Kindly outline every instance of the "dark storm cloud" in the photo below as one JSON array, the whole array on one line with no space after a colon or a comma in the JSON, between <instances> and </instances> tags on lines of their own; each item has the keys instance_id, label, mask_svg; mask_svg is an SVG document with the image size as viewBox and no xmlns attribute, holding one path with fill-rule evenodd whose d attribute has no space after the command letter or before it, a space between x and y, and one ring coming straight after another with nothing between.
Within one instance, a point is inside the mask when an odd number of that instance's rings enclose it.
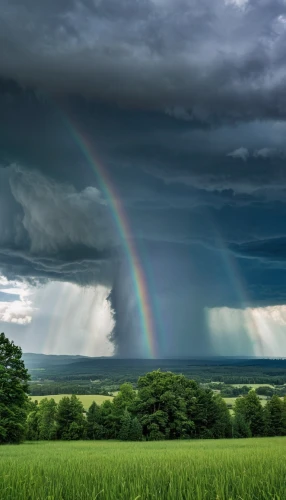
<instances>
[{"instance_id":1,"label":"dark storm cloud","mask_svg":"<svg viewBox=\"0 0 286 500\"><path fill-rule=\"evenodd\" d=\"M251 258L259 259L265 262L265 263L270 262L271 265L277 265L278 262L283 268L283 263L285 266L286 258L286 236L278 238L269 238L265 240L259 240L251 241L238 245L233 245L232 248L233 251L243 256Z\"/></svg>"},{"instance_id":2,"label":"dark storm cloud","mask_svg":"<svg viewBox=\"0 0 286 500\"><path fill-rule=\"evenodd\" d=\"M285 61L284 50L286 34L285 25L286 6L283 0L247 1L243 8L233 2L199 0L135 1L124 0L119 4L116 0L100 1L40 2L30 1L12 2L1 0L1 75L41 88L64 92L77 92L104 100L140 107L163 109L169 114L181 119L192 119L196 117L218 121L225 120L285 118L286 109L284 86Z\"/></svg>"},{"instance_id":3,"label":"dark storm cloud","mask_svg":"<svg viewBox=\"0 0 286 500\"><path fill-rule=\"evenodd\" d=\"M285 80L286 3L281 0L250 0L245 2L216 0L92 1L2 1L0 19L0 185L0 271L12 279L72 281L84 285L101 283L113 288L110 297L116 321L113 337L119 356L141 356L145 349L140 330L140 320L130 272L130 262L122 255L108 200L104 199L97 169L98 161L108 174L127 215L148 286L161 355L212 354L213 347L204 313L205 308L228 306L238 308L285 303L285 219L286 215ZM70 118L96 151L92 165L66 123ZM251 345L246 345L246 353L251 353Z\"/></svg>"},{"instance_id":4,"label":"dark storm cloud","mask_svg":"<svg viewBox=\"0 0 286 500\"><path fill-rule=\"evenodd\" d=\"M31 276L35 278L57 279L85 284L90 283L111 283L112 271L110 267L110 262L116 247L116 241L105 203L102 199L99 191L93 187L87 188L79 193L72 186L65 184L59 184L34 171L28 171L16 166L0 169L1 191L0 207L0 270L11 279Z\"/></svg>"},{"instance_id":5,"label":"dark storm cloud","mask_svg":"<svg viewBox=\"0 0 286 500\"><path fill-rule=\"evenodd\" d=\"M286 126L281 122L242 124L238 126L201 127L198 122L181 122L160 113L122 109L116 106L108 106L78 98L55 100L49 96L43 100L29 90L24 91L14 84L2 82L0 101L0 109L3 120L0 124L0 160L5 164L17 161L28 168L38 169L62 182L68 181L82 189L97 182L93 167L88 162L65 124L66 108L78 127L89 139L104 166L110 170L125 204L141 206L153 204L154 208L189 208L204 204L220 207L226 204L249 204L254 200L285 200L285 156L284 141ZM248 151L245 160L241 156L241 151Z\"/></svg>"}]
</instances>

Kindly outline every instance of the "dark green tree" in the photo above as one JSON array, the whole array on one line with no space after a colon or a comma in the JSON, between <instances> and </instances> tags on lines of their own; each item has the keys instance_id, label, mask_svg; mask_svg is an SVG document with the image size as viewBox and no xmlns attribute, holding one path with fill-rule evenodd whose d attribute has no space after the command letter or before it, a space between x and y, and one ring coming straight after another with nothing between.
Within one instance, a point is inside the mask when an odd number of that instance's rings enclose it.
<instances>
[{"instance_id":1,"label":"dark green tree","mask_svg":"<svg viewBox=\"0 0 286 500\"><path fill-rule=\"evenodd\" d=\"M160 429L160 425L154 422L152 422L148 424L148 429L147 440L152 441L158 441L166 439L166 434L163 433Z\"/></svg>"},{"instance_id":2,"label":"dark green tree","mask_svg":"<svg viewBox=\"0 0 286 500\"><path fill-rule=\"evenodd\" d=\"M130 409L133 405L136 397L136 392L133 388L132 384L130 383L125 383L120 386L120 389L118 393L114 398L113 400L115 411L120 410L123 414L126 409Z\"/></svg>"},{"instance_id":3,"label":"dark green tree","mask_svg":"<svg viewBox=\"0 0 286 500\"><path fill-rule=\"evenodd\" d=\"M230 413L227 407L227 405L223 398L219 394L214 396L214 400L216 408L215 418L212 427L212 434L214 438L228 438L232 436L232 423Z\"/></svg>"},{"instance_id":4,"label":"dark green tree","mask_svg":"<svg viewBox=\"0 0 286 500\"><path fill-rule=\"evenodd\" d=\"M80 400L74 395L72 395L71 398L67 397L63 397L59 402L56 414L57 431L57 435L59 439L68 440L76 440L85 438L86 426L86 421L84 415L84 409L82 404Z\"/></svg>"},{"instance_id":5,"label":"dark green tree","mask_svg":"<svg viewBox=\"0 0 286 500\"><path fill-rule=\"evenodd\" d=\"M52 440L56 439L57 430L56 423L56 418L57 404L53 398L49 399L45 397L38 406L39 420L38 427L39 425L39 440Z\"/></svg>"},{"instance_id":6,"label":"dark green tree","mask_svg":"<svg viewBox=\"0 0 286 500\"><path fill-rule=\"evenodd\" d=\"M171 439L180 439L194 436L194 420L197 415L197 401L201 391L197 383L181 375L177 375L170 372L162 372L158 370L139 378L138 383L138 394L134 406L134 412L138 418L143 428L143 434L148 440Z\"/></svg>"},{"instance_id":7,"label":"dark green tree","mask_svg":"<svg viewBox=\"0 0 286 500\"><path fill-rule=\"evenodd\" d=\"M237 399L234 406L234 410L236 415L240 413L249 426L253 437L263 436L265 427L263 409L259 398L254 390L251 390L247 395Z\"/></svg>"},{"instance_id":8,"label":"dark green tree","mask_svg":"<svg viewBox=\"0 0 286 500\"><path fill-rule=\"evenodd\" d=\"M218 432L218 429L215 431L215 426L217 425L219 418L219 408L214 395L212 391L208 389L204 390L200 390L196 399L195 404L193 418L195 426L195 437L204 438L212 438L216 437L215 432Z\"/></svg>"},{"instance_id":9,"label":"dark green tree","mask_svg":"<svg viewBox=\"0 0 286 500\"><path fill-rule=\"evenodd\" d=\"M86 423L87 431L87 438L91 440L98 440L103 439L104 435L104 430L102 425L101 422L102 421L100 407L94 402L93 402L87 412L86 417L87 425Z\"/></svg>"},{"instance_id":10,"label":"dark green tree","mask_svg":"<svg viewBox=\"0 0 286 500\"><path fill-rule=\"evenodd\" d=\"M283 435L286 435L286 396L284 396L283 401L282 418L283 431Z\"/></svg>"},{"instance_id":11,"label":"dark green tree","mask_svg":"<svg viewBox=\"0 0 286 500\"><path fill-rule=\"evenodd\" d=\"M60 439L68 440L69 438L69 428L72 421L71 417L70 406L70 398L67 396L65 396L59 401L56 415L57 433L57 437Z\"/></svg>"},{"instance_id":12,"label":"dark green tree","mask_svg":"<svg viewBox=\"0 0 286 500\"><path fill-rule=\"evenodd\" d=\"M3 332L0 335L0 443L18 443L24 440L26 431L26 422L28 407L28 382L30 377L22 359L22 350L6 337Z\"/></svg>"},{"instance_id":13,"label":"dark green tree","mask_svg":"<svg viewBox=\"0 0 286 500\"><path fill-rule=\"evenodd\" d=\"M127 409L126 409L121 419L121 426L118 435L118 439L120 439L122 441L127 441L130 439L131 419L130 413L129 413Z\"/></svg>"},{"instance_id":14,"label":"dark green tree","mask_svg":"<svg viewBox=\"0 0 286 500\"><path fill-rule=\"evenodd\" d=\"M141 441L143 437L142 428L142 426L136 416L131 421L130 425L129 434L129 440L132 441Z\"/></svg>"},{"instance_id":15,"label":"dark green tree","mask_svg":"<svg viewBox=\"0 0 286 500\"><path fill-rule=\"evenodd\" d=\"M39 440L39 410L38 403L37 401L33 402L30 400L28 404L28 413L26 429L26 439L31 441L35 440Z\"/></svg>"},{"instance_id":16,"label":"dark green tree","mask_svg":"<svg viewBox=\"0 0 286 500\"><path fill-rule=\"evenodd\" d=\"M232 421L232 434L233 438L250 438L251 436L251 431L250 427L249 422L246 421L244 416L243 413L237 412L239 413L235 413L235 414Z\"/></svg>"},{"instance_id":17,"label":"dark green tree","mask_svg":"<svg viewBox=\"0 0 286 500\"><path fill-rule=\"evenodd\" d=\"M134 404L136 397L136 392L133 388L132 383L123 383L120 387L118 394L114 397L113 402L113 412L112 410L113 418L113 423L115 436L117 436L121 429L122 425L121 421L126 410L130 411L132 413L134 409Z\"/></svg>"},{"instance_id":18,"label":"dark green tree","mask_svg":"<svg viewBox=\"0 0 286 500\"><path fill-rule=\"evenodd\" d=\"M101 420L101 424L103 428L103 439L117 439L120 426L120 420L118 426L118 415L115 413L113 401L107 400L102 403L100 408Z\"/></svg>"},{"instance_id":19,"label":"dark green tree","mask_svg":"<svg viewBox=\"0 0 286 500\"><path fill-rule=\"evenodd\" d=\"M264 410L265 420L265 435L270 436L280 436L284 434L283 415L283 403L281 399L277 395L273 395L271 399L267 402Z\"/></svg>"}]
</instances>

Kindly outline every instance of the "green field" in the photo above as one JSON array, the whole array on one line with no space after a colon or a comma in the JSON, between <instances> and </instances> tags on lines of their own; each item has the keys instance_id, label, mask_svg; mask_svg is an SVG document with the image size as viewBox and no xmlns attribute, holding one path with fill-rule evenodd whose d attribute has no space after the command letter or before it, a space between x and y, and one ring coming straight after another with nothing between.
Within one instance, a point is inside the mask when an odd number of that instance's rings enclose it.
<instances>
[{"instance_id":1,"label":"green field","mask_svg":"<svg viewBox=\"0 0 286 500\"><path fill-rule=\"evenodd\" d=\"M245 386L251 388L255 389L259 387L267 387L274 388L274 385L268 384L231 384L233 387L240 388Z\"/></svg>"},{"instance_id":2,"label":"green field","mask_svg":"<svg viewBox=\"0 0 286 500\"><path fill-rule=\"evenodd\" d=\"M28 443L18 446L0 446L0 499L7 500L146 500L152 499L165 500L285 500L286 452L286 438L261 438L244 440L192 441L126 443L106 441L82 442L38 442Z\"/></svg>"},{"instance_id":3,"label":"green field","mask_svg":"<svg viewBox=\"0 0 286 500\"><path fill-rule=\"evenodd\" d=\"M96 395L79 395L77 396L81 401L85 409L88 409L94 400L98 405L99 405L103 403L106 400L112 400L113 398L112 396ZM42 399L47 398L52 398L58 403L63 397L68 396L70 397L71 395L62 394L60 395L36 396L30 396L33 401L37 400L39 403Z\"/></svg>"},{"instance_id":4,"label":"green field","mask_svg":"<svg viewBox=\"0 0 286 500\"><path fill-rule=\"evenodd\" d=\"M100 405L103 401L108 400L112 400L113 398L112 396L94 395L78 395L77 397L82 401L83 405L86 410L89 408L93 401ZM70 398L70 395L66 395L63 394L59 395L37 396L30 396L33 401L37 400L39 403L42 399L47 398L53 398L57 403L65 396L69 396ZM233 406L235 403L236 398L224 398L227 404L231 404ZM262 407L266 404L266 400L262 399L261 400Z\"/></svg>"},{"instance_id":5,"label":"green field","mask_svg":"<svg viewBox=\"0 0 286 500\"><path fill-rule=\"evenodd\" d=\"M234 406L236 399L239 399L237 398L223 398L227 404L229 404L233 406ZM263 398L261 398L260 401L262 406L264 406L266 404L267 400Z\"/></svg>"}]
</instances>

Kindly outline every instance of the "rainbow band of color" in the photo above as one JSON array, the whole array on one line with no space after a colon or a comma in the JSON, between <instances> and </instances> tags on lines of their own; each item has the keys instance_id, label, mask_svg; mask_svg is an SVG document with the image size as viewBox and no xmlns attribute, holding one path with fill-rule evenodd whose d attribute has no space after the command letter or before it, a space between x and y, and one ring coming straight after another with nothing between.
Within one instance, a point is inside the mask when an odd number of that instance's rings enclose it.
<instances>
[{"instance_id":1,"label":"rainbow band of color","mask_svg":"<svg viewBox=\"0 0 286 500\"><path fill-rule=\"evenodd\" d=\"M153 323L152 311L149 303L146 282L143 270L138 256L133 238L132 238L126 214L107 171L97 159L92 146L76 124L68 117L65 122L75 140L87 161L95 172L100 182L102 189L112 211L114 219L128 259L131 271L134 290L136 295L140 319L141 328L146 346L147 356L153 358L157 356L156 344Z\"/></svg>"}]
</instances>

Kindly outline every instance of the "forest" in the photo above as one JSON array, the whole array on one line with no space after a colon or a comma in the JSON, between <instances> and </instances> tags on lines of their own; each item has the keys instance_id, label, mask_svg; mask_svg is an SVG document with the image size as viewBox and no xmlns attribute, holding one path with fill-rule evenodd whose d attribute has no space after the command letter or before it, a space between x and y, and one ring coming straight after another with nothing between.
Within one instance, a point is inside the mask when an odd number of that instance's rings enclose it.
<instances>
[{"instance_id":1,"label":"forest","mask_svg":"<svg viewBox=\"0 0 286 500\"><path fill-rule=\"evenodd\" d=\"M135 391L130 383L124 383L113 400L104 401L100 406L93 402L86 413L82 404L76 395L63 397L57 405L53 399L43 398L39 404L36 402L30 403L27 421L26 440L76 440L80 439L97 440L117 439L124 441L149 441L183 439L205 439L238 438L286 435L286 396L283 400L276 395L272 396L263 408L255 391L251 390L244 396L236 399L232 416L225 402L219 394L214 394L212 390L200 388L198 383L183 376L157 370L138 379L138 391Z\"/></svg>"},{"instance_id":2,"label":"forest","mask_svg":"<svg viewBox=\"0 0 286 500\"><path fill-rule=\"evenodd\" d=\"M39 403L30 401L28 394L30 377L22 357L21 349L2 334L0 334L0 443L20 442L24 440L77 440L81 439L98 440L118 439L124 441L149 441L183 439L206 439L235 438L286 435L286 396L282 400L276 393L268 399L264 408L255 390L250 390L244 395L236 399L232 414L222 397L210 388L205 388L196 381L188 378L184 375L167 371L155 370L138 378L135 390L130 382L122 384L118 393L112 400L104 401L100 406L93 402L87 412L76 395L62 397L58 404L52 398L43 400Z\"/></svg>"}]
</instances>

